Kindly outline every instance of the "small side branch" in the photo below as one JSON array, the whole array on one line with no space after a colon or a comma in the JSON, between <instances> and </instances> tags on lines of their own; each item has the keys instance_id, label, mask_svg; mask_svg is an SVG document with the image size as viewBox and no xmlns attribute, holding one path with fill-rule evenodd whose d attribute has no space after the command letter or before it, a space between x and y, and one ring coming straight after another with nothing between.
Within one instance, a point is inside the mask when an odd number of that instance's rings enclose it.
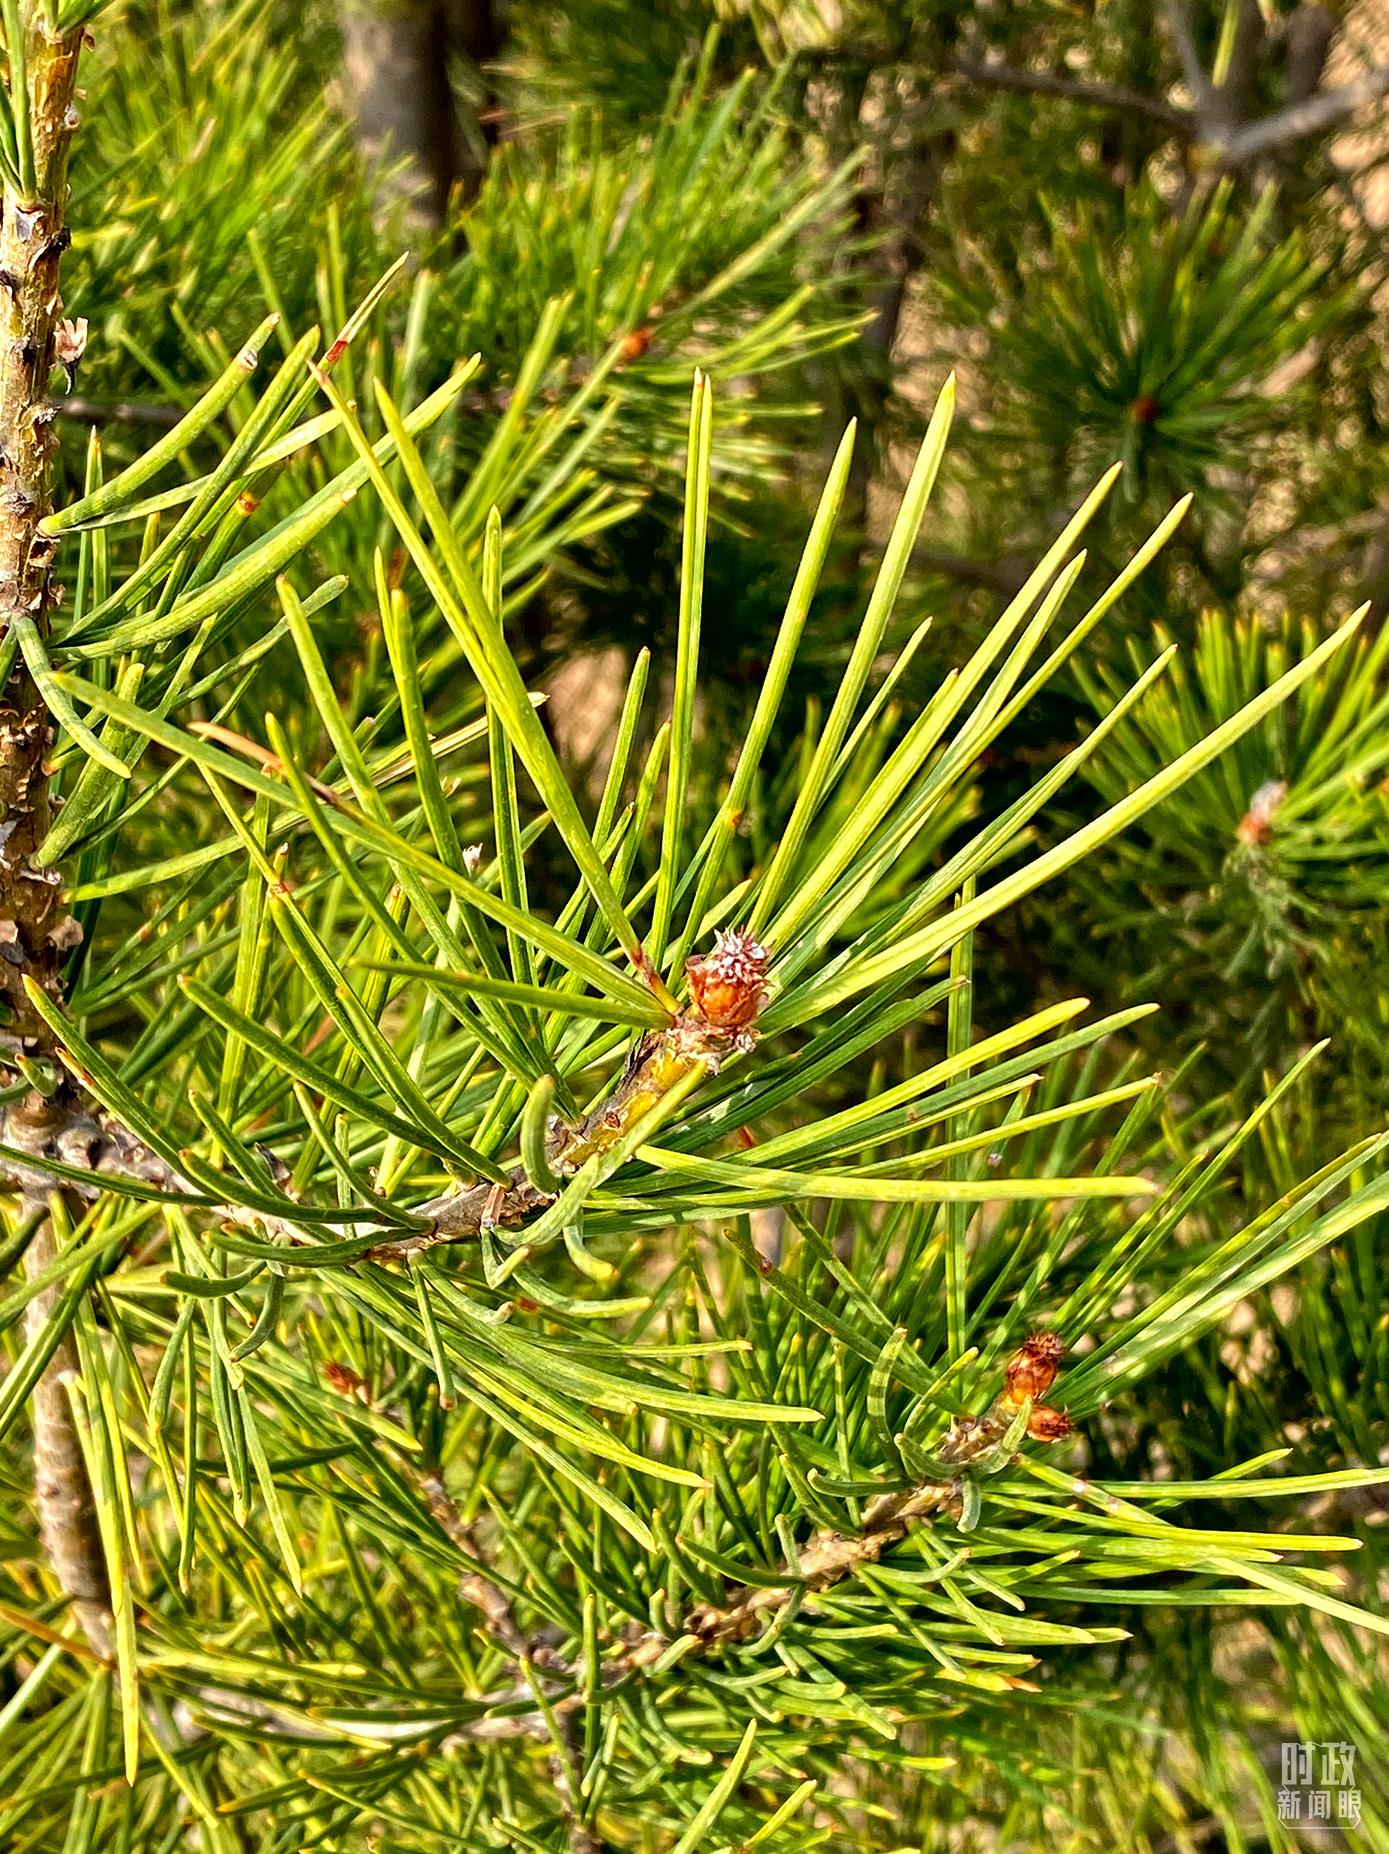
<instances>
[{"instance_id":1,"label":"small side branch","mask_svg":"<svg viewBox=\"0 0 1389 1854\"><path fill-rule=\"evenodd\" d=\"M1260 120L1248 124L1216 145L1224 162L1236 167L1305 137L1327 130L1362 108L1389 95L1389 66L1379 66L1342 86L1318 93Z\"/></svg>"},{"instance_id":2,"label":"small side branch","mask_svg":"<svg viewBox=\"0 0 1389 1854\"><path fill-rule=\"evenodd\" d=\"M816 1592L827 1590L856 1572L861 1566L875 1564L890 1546L904 1539L914 1523L958 1503L960 1492L958 1480L925 1484L907 1492L880 1494L865 1509L862 1528L854 1534L822 1530L800 1551L793 1581L786 1584L733 1587L722 1605L700 1605L685 1618L684 1631L697 1637L705 1651L749 1639L759 1631L765 1618L772 1618L786 1607L797 1587Z\"/></svg>"},{"instance_id":3,"label":"small side branch","mask_svg":"<svg viewBox=\"0 0 1389 1854\"><path fill-rule=\"evenodd\" d=\"M1198 118L1209 114L1214 99L1214 89L1200 57L1191 20L1184 0L1167 0L1165 10L1170 32L1187 86L1191 93Z\"/></svg>"},{"instance_id":4,"label":"small side branch","mask_svg":"<svg viewBox=\"0 0 1389 1854\"><path fill-rule=\"evenodd\" d=\"M485 1555L473 1525L463 1518L436 1469L420 1470L407 1460L402 1466L414 1480L419 1494L435 1522L457 1548L477 1566L464 1574L458 1589L465 1600L481 1612L493 1637L514 1659L533 1661L537 1652L520 1629L504 1590L487 1572Z\"/></svg>"},{"instance_id":5,"label":"small side branch","mask_svg":"<svg viewBox=\"0 0 1389 1854\"><path fill-rule=\"evenodd\" d=\"M145 426L160 430L173 430L186 414L183 408L142 401L99 401L79 396L69 395L55 402L58 416L88 425L124 425Z\"/></svg>"},{"instance_id":6,"label":"small side branch","mask_svg":"<svg viewBox=\"0 0 1389 1854\"><path fill-rule=\"evenodd\" d=\"M983 60L957 56L950 67L954 74L976 85L1018 93L1049 96L1108 111L1139 116L1184 139L1191 139L1197 131L1192 114L1159 98L1116 84L1071 78L994 59Z\"/></svg>"},{"instance_id":7,"label":"small side branch","mask_svg":"<svg viewBox=\"0 0 1389 1854\"><path fill-rule=\"evenodd\" d=\"M610 1151L665 1098L718 1067L731 1052L752 1050L757 1040L756 1021L766 1001L765 975L770 954L750 936L736 930L718 935L712 953L685 962L693 1001L667 1029L648 1033L635 1048L624 1071L596 1109L576 1128L552 1122L549 1161L554 1173L567 1177ZM206 1203L206 1193L110 1117L92 1112L76 1088L65 1085L49 1104L32 1095L21 1108L0 1108L0 1144L16 1156L0 1160L0 1191L21 1192L46 1189L48 1179L66 1177L76 1196L90 1201L101 1194L101 1173L135 1180L161 1191L203 1200L206 1213L241 1226L263 1229L289 1244L313 1245L318 1239L295 1218L290 1200L283 1215L229 1202ZM406 1231L366 1210L350 1224L355 1236L378 1239L360 1253L361 1262L404 1261L437 1245L477 1241L484 1231L521 1228L529 1217L555 1202L552 1193L537 1188L519 1165L500 1183L485 1181L437 1197L409 1211L416 1227ZM74 1169L86 1175L79 1181L70 1180Z\"/></svg>"},{"instance_id":8,"label":"small side branch","mask_svg":"<svg viewBox=\"0 0 1389 1854\"><path fill-rule=\"evenodd\" d=\"M559 1661L551 1644L524 1632L501 1582L493 1573L475 1525L464 1519L437 1469L423 1469L407 1458L401 1464L437 1525L473 1565L460 1579L459 1594L482 1614L490 1635L515 1663L518 1690L526 1687L537 1700L537 1712L527 1715L541 1733L549 1733L553 1747L549 1768L570 1854L605 1854L606 1843L583 1819L580 1803L582 1772L575 1736L575 1721L572 1711L552 1712L548 1722L540 1702L545 1696L544 1683L559 1667L572 1685L575 1671Z\"/></svg>"},{"instance_id":9,"label":"small side branch","mask_svg":"<svg viewBox=\"0 0 1389 1854\"><path fill-rule=\"evenodd\" d=\"M76 1352L70 1336L64 1334L35 1387L31 1399L34 1492L40 1539L46 1559L68 1601L74 1618L93 1651L105 1661L113 1658L111 1592L87 1468L73 1421L66 1384L79 1373ZM21 1198L21 1213L27 1220L37 1215L37 1226L25 1252L25 1279L32 1281L57 1258L54 1224L41 1202ZM53 1282L39 1292L24 1309L25 1343L32 1342L43 1330L60 1295L62 1282Z\"/></svg>"}]
</instances>

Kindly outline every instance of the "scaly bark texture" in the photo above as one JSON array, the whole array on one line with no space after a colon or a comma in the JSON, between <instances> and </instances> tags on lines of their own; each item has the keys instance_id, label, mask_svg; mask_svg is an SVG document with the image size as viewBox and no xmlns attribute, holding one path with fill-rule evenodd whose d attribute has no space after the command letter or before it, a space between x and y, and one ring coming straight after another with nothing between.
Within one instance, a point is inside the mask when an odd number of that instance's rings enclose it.
<instances>
[{"instance_id":1,"label":"scaly bark texture","mask_svg":"<svg viewBox=\"0 0 1389 1854\"><path fill-rule=\"evenodd\" d=\"M31 620L42 637L48 630L53 544L37 532L50 504L50 463L56 440L49 382L56 363L55 336L62 309L59 287L60 256L71 238L65 223L67 156L77 117L73 102L81 32L51 38L33 8L25 35L36 186L28 200L6 184L0 216L0 622L7 633L16 621ZM48 829L50 812L44 761L51 737L49 714L18 654L0 700L0 1050L43 1052L49 1040L23 989L26 974L54 996L67 937L58 872L37 867L33 858Z\"/></svg>"},{"instance_id":2,"label":"scaly bark texture","mask_svg":"<svg viewBox=\"0 0 1389 1854\"><path fill-rule=\"evenodd\" d=\"M49 507L54 410L49 390L62 307L59 284L60 258L71 238L65 223L68 148L78 119L73 100L83 33L50 34L36 6L24 9L26 95L13 95L15 115L27 110L33 154L33 187L5 186L0 207L0 621L10 646L20 626L46 638L52 596L52 543L38 533ZM26 975L54 997L59 991L61 958L71 939L57 871L39 867L35 859L51 821L45 758L51 742L50 717L17 648L0 702L0 1055L46 1055L52 1041L23 990ZM103 1657L111 1653L110 1593L85 1465L72 1421L66 1383L78 1370L72 1341L65 1336L53 1353L32 1395L35 1495L44 1554L88 1642ZM25 1256L26 1275L33 1280L56 1258L56 1239L45 1189L30 1184L18 1192L18 1216L35 1228ZM66 1114L66 1098L48 1101L36 1092L9 1116L21 1139L43 1144L48 1120ZM25 1309L26 1340L42 1332L61 1289L60 1282L44 1288Z\"/></svg>"}]
</instances>

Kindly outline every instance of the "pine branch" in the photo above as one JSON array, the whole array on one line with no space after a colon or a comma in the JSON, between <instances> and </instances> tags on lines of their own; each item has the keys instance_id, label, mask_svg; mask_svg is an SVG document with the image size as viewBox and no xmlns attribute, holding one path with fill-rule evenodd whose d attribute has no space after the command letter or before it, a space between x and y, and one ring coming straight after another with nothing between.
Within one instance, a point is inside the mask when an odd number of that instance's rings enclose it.
<instances>
[{"instance_id":1,"label":"pine branch","mask_svg":"<svg viewBox=\"0 0 1389 1854\"><path fill-rule=\"evenodd\" d=\"M554 1651L548 1644L524 1635L510 1602L496 1578L488 1574L486 1554L473 1526L463 1518L436 1469L420 1470L408 1457L403 1464L434 1520L456 1546L475 1563L459 1582L459 1595L482 1612L491 1636L514 1658L520 1679L538 1698L537 1671L557 1665ZM583 1780L570 1712L555 1718L552 1731L542 1708L534 1717L541 1731L550 1731L556 1743L550 1762L550 1775L566 1826L570 1854L603 1854L606 1844L583 1822L577 1802Z\"/></svg>"},{"instance_id":2,"label":"pine branch","mask_svg":"<svg viewBox=\"0 0 1389 1854\"><path fill-rule=\"evenodd\" d=\"M814 1535L787 1570L785 1584L730 1587L723 1605L700 1604L684 1618L684 1633L695 1636L705 1651L747 1640L758 1631L762 1617L774 1618L791 1600L797 1588L821 1593L875 1562L916 1523L941 1511L959 1510L963 1489L960 1475L951 1475L902 1491L885 1492L868 1501L859 1530L847 1534L825 1528ZM996 1455L1024 1433L1046 1443L1061 1440L1072 1432L1068 1417L1040 1401L1053 1386L1064 1347L1051 1335L1035 1335L1010 1359L1004 1388L983 1418L955 1418L938 1448L937 1459L943 1468L966 1468ZM639 1666L665 1646L647 1637L632 1650L631 1665Z\"/></svg>"},{"instance_id":3,"label":"pine branch","mask_svg":"<svg viewBox=\"0 0 1389 1854\"><path fill-rule=\"evenodd\" d=\"M1166 11L1170 34L1195 104L1194 113L1184 113L1188 125L1186 139L1207 145L1216 165L1235 169L1300 139L1329 129L1362 108L1389 95L1389 66L1379 66L1332 90L1316 90L1268 116L1241 126L1231 119L1230 102L1212 82L1201 62L1189 12L1183 0L1167 0Z\"/></svg>"},{"instance_id":4,"label":"pine branch","mask_svg":"<svg viewBox=\"0 0 1389 1854\"><path fill-rule=\"evenodd\" d=\"M32 143L31 171L5 180L0 221L0 586L0 620L18 647L0 703L0 921L7 943L0 972L0 1051L42 1050L49 1041L21 983L26 974L56 997L60 961L70 943L57 872L34 861L49 826L48 778L44 760L50 737L50 717L30 670L47 637L53 543L39 531L51 505L50 466L56 442L49 388L61 318L58 265L70 238L64 216L68 150L77 117L73 102L82 32L50 37L38 5L26 9L22 66L11 46L11 70L27 70L28 95L15 97L16 123L23 117Z\"/></svg>"},{"instance_id":5,"label":"pine branch","mask_svg":"<svg viewBox=\"0 0 1389 1854\"><path fill-rule=\"evenodd\" d=\"M88 425L102 426L111 424L146 426L161 430L172 430L184 416L183 408L142 401L100 401L80 396L68 395L55 403L58 416Z\"/></svg>"},{"instance_id":6,"label":"pine branch","mask_svg":"<svg viewBox=\"0 0 1389 1854\"><path fill-rule=\"evenodd\" d=\"M636 1632L602 1668L599 1684L609 1690L654 1665L683 1637L689 1653L714 1654L748 1641L776 1619L801 1592L823 1593L877 1562L917 1524L942 1513L961 1514L968 1470L1010 1456L1024 1435L1048 1445L1073 1433L1065 1413L1043 1402L1055 1383L1064 1347L1054 1335L1036 1334L1008 1360L1004 1387L983 1417L960 1416L953 1421L935 1452L942 1477L874 1496L865 1506L861 1525L854 1532L822 1528L781 1569L776 1583L728 1584L723 1603L700 1603L685 1614L675 1637L654 1629ZM526 1689L518 1685L489 1697L489 1715L450 1735L450 1742L540 1735L549 1731L544 1711L503 1714L494 1709L516 1704ZM587 1702L581 1670L565 1664L551 1649L529 1647L526 1659L558 1675L548 1694L551 1714L563 1720ZM417 1482L431 1511L472 1556L477 1553L476 1541L443 1495L453 1518L437 1510L440 1491L426 1475ZM485 1578L486 1590L469 1598L489 1610L498 1604L512 1617L505 1599Z\"/></svg>"},{"instance_id":7,"label":"pine branch","mask_svg":"<svg viewBox=\"0 0 1389 1854\"><path fill-rule=\"evenodd\" d=\"M1190 110L1122 85L1071 77L1012 64L1005 60L955 57L949 67L952 74L972 84L1019 94L1048 96L1089 107L1145 118L1187 143L1205 146L1219 167L1237 168L1300 139L1328 130L1355 112L1389 95L1389 66L1379 66L1334 89L1316 91L1259 120L1239 126L1221 117L1229 113L1228 99L1211 82L1201 62L1186 9L1175 0L1167 9L1171 36L1196 107Z\"/></svg>"},{"instance_id":8,"label":"pine branch","mask_svg":"<svg viewBox=\"0 0 1389 1854\"><path fill-rule=\"evenodd\" d=\"M956 57L949 68L955 75L980 86L1024 94L1045 95L1113 112L1140 116L1189 141L1195 133L1196 123L1192 114L1162 100L1118 84L1068 78L1054 73L1017 66L1001 60Z\"/></svg>"},{"instance_id":9,"label":"pine branch","mask_svg":"<svg viewBox=\"0 0 1389 1854\"><path fill-rule=\"evenodd\" d=\"M67 1386L79 1371L76 1349L70 1334L64 1333L33 1390L31 1401L34 1491L41 1540L51 1568L91 1649L106 1661L113 1655L112 1599L89 1476L71 1414ZM32 1282L57 1259L58 1250L52 1216L40 1201L21 1198L21 1218L37 1215L37 1225L25 1251L25 1277ZM24 1310L25 1343L37 1342L61 1296L63 1283L58 1279L36 1293Z\"/></svg>"},{"instance_id":10,"label":"pine branch","mask_svg":"<svg viewBox=\"0 0 1389 1854\"><path fill-rule=\"evenodd\" d=\"M74 942L74 926L62 907L59 873L36 861L51 819L45 755L51 738L49 710L38 688L53 594L49 576L54 544L39 531L51 505L51 461L56 442L49 382L55 364L74 365L85 339L85 326L61 320L60 257L72 238L65 222L68 151L78 119L74 101L83 29L52 34L40 5L5 8L17 166L5 178L0 216L0 612L10 645L8 682L0 698L0 938L0 1053L39 1058L51 1051L51 1037L24 986L26 978L51 997L59 995L61 960ZM111 1595L88 1475L68 1398L67 1383L77 1369L75 1347L64 1333L35 1387L31 1402L36 1507L43 1551L92 1649L106 1659L112 1652ZM46 1187L19 1194L20 1221L39 1218L25 1256L26 1277L34 1281L57 1256ZM42 1333L61 1294L56 1282L35 1295L25 1308L25 1334L32 1342ZM42 1123L49 1105L35 1092L16 1113Z\"/></svg>"},{"instance_id":11,"label":"pine branch","mask_svg":"<svg viewBox=\"0 0 1389 1854\"><path fill-rule=\"evenodd\" d=\"M755 1023L766 996L762 981L769 955L751 936L735 932L722 936L711 955L686 962L696 999L668 1028L642 1038L613 1088L577 1129L553 1123L545 1157L557 1184L620 1153L624 1142L736 1050L750 1050L756 1039ZM33 1193L69 1168L97 1177L120 1178L200 1200L213 1216L245 1227L262 1228L291 1243L311 1246L318 1240L288 1213L282 1217L230 1201L207 1203L199 1186L125 1127L90 1107L76 1090L65 1086L51 1102L0 1109L0 1144L14 1155L0 1172L0 1188ZM528 1218L555 1205L560 1192L539 1188L522 1166L515 1166L504 1183L481 1182L411 1208L409 1215L422 1226L404 1236L367 1211L349 1226L360 1237L380 1232L382 1240L362 1252L362 1262L402 1261L440 1245L478 1240L485 1232L522 1229ZM97 1184L77 1182L89 1201L97 1194Z\"/></svg>"},{"instance_id":12,"label":"pine branch","mask_svg":"<svg viewBox=\"0 0 1389 1854\"><path fill-rule=\"evenodd\" d=\"M813 1535L792 1563L782 1563L776 1584L729 1584L722 1604L699 1604L686 1613L672 1635L653 1629L636 1631L602 1666L597 1684L607 1692L650 1669L683 1637L688 1653L713 1655L746 1642L783 1612L801 1590L824 1593L865 1566L877 1563L889 1548L904 1539L915 1524L961 1505L962 1480L951 1478L877 1496L866 1506L862 1528L849 1534L825 1529ZM523 1681L487 1694L485 1716L450 1732L441 1749L469 1743L550 1736L544 1710L512 1710L534 1693L534 1686ZM984 1420L960 1419L942 1444L941 1455L964 1463L997 1449L1009 1426L1000 1403ZM551 1676L544 1693L551 1715L563 1722L587 1704L584 1671L545 1649L542 1663Z\"/></svg>"},{"instance_id":13,"label":"pine branch","mask_svg":"<svg viewBox=\"0 0 1389 1854\"><path fill-rule=\"evenodd\" d=\"M1376 67L1348 83L1331 90L1317 92L1310 97L1240 129L1216 144L1220 157L1227 165L1238 166L1308 136L1330 128L1356 111L1389 95L1389 65Z\"/></svg>"},{"instance_id":14,"label":"pine branch","mask_svg":"<svg viewBox=\"0 0 1389 1854\"><path fill-rule=\"evenodd\" d=\"M572 1742L572 1725L566 1718L562 1726L566 1739L566 1752L562 1755L558 1753L551 1759L550 1773L566 1824L569 1854L603 1854L607 1846L579 1817L574 1800L577 1784L577 1751Z\"/></svg>"}]
</instances>

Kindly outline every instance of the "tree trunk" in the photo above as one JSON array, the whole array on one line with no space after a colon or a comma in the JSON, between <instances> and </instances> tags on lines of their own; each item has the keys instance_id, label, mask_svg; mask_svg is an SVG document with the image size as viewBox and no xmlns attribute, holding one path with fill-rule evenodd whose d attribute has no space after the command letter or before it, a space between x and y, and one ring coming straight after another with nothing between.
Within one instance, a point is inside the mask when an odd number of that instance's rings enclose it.
<instances>
[{"instance_id":1,"label":"tree trunk","mask_svg":"<svg viewBox=\"0 0 1389 1854\"><path fill-rule=\"evenodd\" d=\"M461 118L454 83L454 66L463 57L479 70L498 52L501 38L491 0L349 0L342 15L345 81L360 148L368 160L404 161L405 166L383 190L382 207L403 204L411 216L435 229L443 223L455 188L465 196L476 191L484 170L478 141L491 139L491 122L481 119L470 137Z\"/></svg>"},{"instance_id":2,"label":"tree trunk","mask_svg":"<svg viewBox=\"0 0 1389 1854\"><path fill-rule=\"evenodd\" d=\"M878 142L883 178L878 188L859 193L858 216L862 229L878 241L869 262L875 275L865 297L870 314L854 353L857 366L848 383L850 410L859 423L859 432L845 504L861 535L867 533L869 493L887 463L884 423L895 389L894 355L908 293L922 261L924 231L939 190L942 172L955 143L952 128L924 128L919 120L930 102L913 80L880 73L879 104L888 118L879 126L859 118L864 135ZM882 88L895 92L890 105L881 103ZM871 85L864 109L871 112L875 100Z\"/></svg>"}]
</instances>

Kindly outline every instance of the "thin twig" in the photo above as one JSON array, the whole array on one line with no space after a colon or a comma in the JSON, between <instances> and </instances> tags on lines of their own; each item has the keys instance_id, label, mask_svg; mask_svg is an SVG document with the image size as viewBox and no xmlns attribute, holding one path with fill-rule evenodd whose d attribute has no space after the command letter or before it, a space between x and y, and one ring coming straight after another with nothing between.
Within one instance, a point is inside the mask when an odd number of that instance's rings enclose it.
<instances>
[{"instance_id":1,"label":"thin twig","mask_svg":"<svg viewBox=\"0 0 1389 1854\"><path fill-rule=\"evenodd\" d=\"M1165 11L1171 35L1198 118L1208 116L1214 97L1213 87L1200 58L1190 17L1184 0L1167 0Z\"/></svg>"},{"instance_id":2,"label":"thin twig","mask_svg":"<svg viewBox=\"0 0 1389 1854\"><path fill-rule=\"evenodd\" d=\"M686 1638L689 1653L714 1653L752 1638L801 1592L823 1593L864 1566L877 1562L890 1546L905 1538L913 1525L959 1502L960 1482L953 1478L879 1496L866 1507L862 1528L856 1532L818 1531L799 1551L796 1564L783 1564L776 1584L741 1585L730 1581L721 1604L699 1604L686 1613L673 1636L654 1629L636 1630L616 1653L603 1663L597 1685L606 1692L653 1666L679 1638ZM505 1711L526 1697L528 1686L519 1684L489 1695L489 1714L451 1732L445 1744L550 1735L543 1710ZM579 1672L550 1654L549 1669L557 1677L544 1694L551 1713L562 1722L588 1702ZM942 1447L947 1452L953 1439L980 1450L995 1443L1005 1424L962 1420Z\"/></svg>"},{"instance_id":3,"label":"thin twig","mask_svg":"<svg viewBox=\"0 0 1389 1854\"><path fill-rule=\"evenodd\" d=\"M174 429L186 414L178 407L148 402L128 401L102 402L79 396L69 396L55 401L58 416L90 425L126 424L152 427L163 430Z\"/></svg>"},{"instance_id":4,"label":"thin twig","mask_svg":"<svg viewBox=\"0 0 1389 1854\"><path fill-rule=\"evenodd\" d=\"M72 1417L66 1384L78 1376L78 1359L70 1333L62 1334L32 1392L30 1406L33 1440L33 1476L39 1535L47 1561L90 1648L105 1661L113 1656L112 1598L90 1480ZM26 1280L33 1281L58 1257L52 1218L33 1199L21 1198L21 1216L41 1213L24 1257ZM42 1333L62 1292L61 1279L42 1288L26 1305L24 1317L25 1343L34 1343Z\"/></svg>"},{"instance_id":5,"label":"thin twig","mask_svg":"<svg viewBox=\"0 0 1389 1854\"><path fill-rule=\"evenodd\" d=\"M974 84L1024 94L1046 95L1105 110L1141 116L1188 140L1197 132L1193 114L1161 99L1120 85L1098 81L1074 79L993 59L983 60L957 56L949 67L954 74Z\"/></svg>"},{"instance_id":6,"label":"thin twig","mask_svg":"<svg viewBox=\"0 0 1389 1854\"><path fill-rule=\"evenodd\" d=\"M1389 66L1378 66L1346 84L1312 96L1242 128L1214 144L1225 164L1240 166L1261 155L1332 126L1358 110L1389 95Z\"/></svg>"},{"instance_id":7,"label":"thin twig","mask_svg":"<svg viewBox=\"0 0 1389 1854\"><path fill-rule=\"evenodd\" d=\"M919 547L913 551L913 562L925 571L937 573L966 585L997 592L1010 598L1016 595L1026 580L1026 571L1019 560L1006 558L997 562L986 561L955 553L929 548Z\"/></svg>"},{"instance_id":8,"label":"thin twig","mask_svg":"<svg viewBox=\"0 0 1389 1854\"><path fill-rule=\"evenodd\" d=\"M571 1713L556 1720L559 1742L549 1764L552 1783L565 1821L569 1854L606 1854L606 1843L583 1821L578 1800L581 1790L582 1776L576 1739L576 1721Z\"/></svg>"},{"instance_id":9,"label":"thin twig","mask_svg":"<svg viewBox=\"0 0 1389 1854\"><path fill-rule=\"evenodd\" d=\"M463 1518L436 1469L419 1469L412 1461L402 1463L433 1518L455 1546L474 1563L459 1581L460 1595L483 1614L492 1635L513 1659L531 1661L536 1657L536 1647L521 1631L507 1596L487 1570L487 1559L474 1526Z\"/></svg>"}]
</instances>

